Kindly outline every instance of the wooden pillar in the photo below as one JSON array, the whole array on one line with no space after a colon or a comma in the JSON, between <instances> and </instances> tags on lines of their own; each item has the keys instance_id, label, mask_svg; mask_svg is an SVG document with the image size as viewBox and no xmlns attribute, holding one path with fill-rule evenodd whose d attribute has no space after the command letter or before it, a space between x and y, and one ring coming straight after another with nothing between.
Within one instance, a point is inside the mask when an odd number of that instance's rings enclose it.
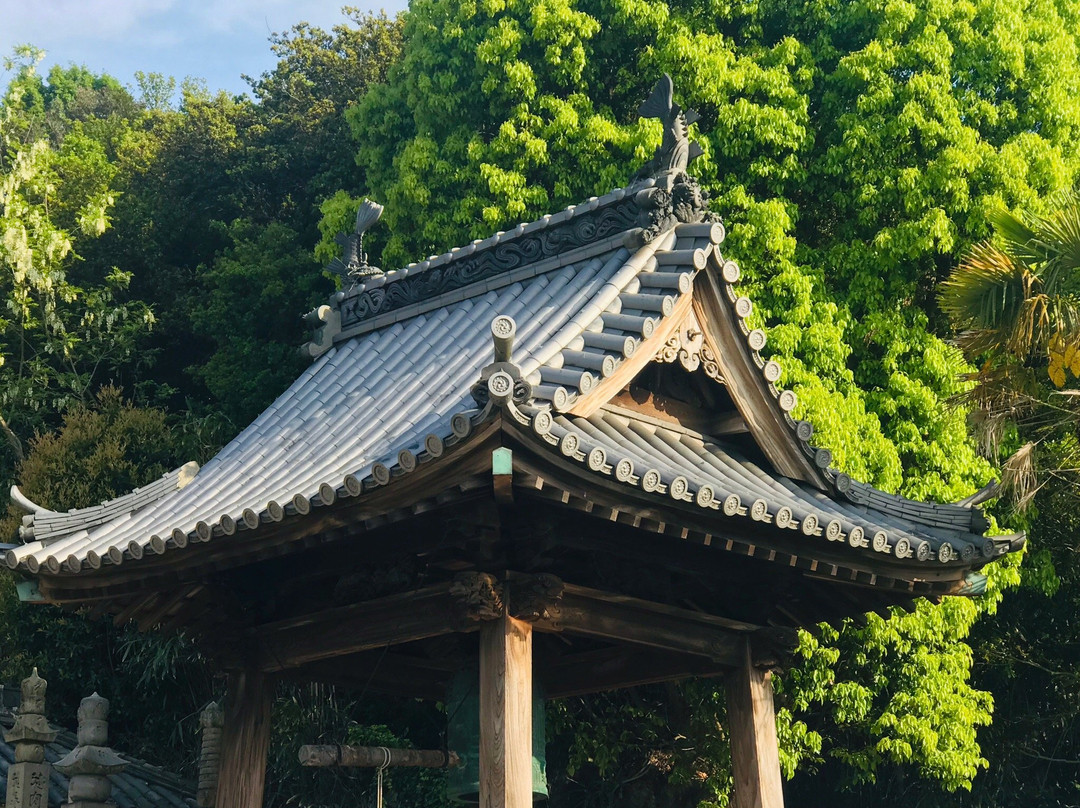
<instances>
[{"instance_id":1,"label":"wooden pillar","mask_svg":"<svg viewBox=\"0 0 1080 808\"><path fill-rule=\"evenodd\" d=\"M274 689L263 673L253 670L229 673L224 712L224 724L221 742L219 777L215 808L262 808L265 782L266 764L270 738L270 718Z\"/></svg>"},{"instance_id":2,"label":"wooden pillar","mask_svg":"<svg viewBox=\"0 0 1080 808\"><path fill-rule=\"evenodd\" d=\"M480 632L480 808L532 808L532 625L513 618L504 613L501 618L485 623Z\"/></svg>"},{"instance_id":3,"label":"wooden pillar","mask_svg":"<svg viewBox=\"0 0 1080 808\"><path fill-rule=\"evenodd\" d=\"M752 663L750 644L746 641L740 666L730 673L726 682L728 726L730 738L735 790L733 808L783 808L783 798L770 671L756 668Z\"/></svg>"}]
</instances>

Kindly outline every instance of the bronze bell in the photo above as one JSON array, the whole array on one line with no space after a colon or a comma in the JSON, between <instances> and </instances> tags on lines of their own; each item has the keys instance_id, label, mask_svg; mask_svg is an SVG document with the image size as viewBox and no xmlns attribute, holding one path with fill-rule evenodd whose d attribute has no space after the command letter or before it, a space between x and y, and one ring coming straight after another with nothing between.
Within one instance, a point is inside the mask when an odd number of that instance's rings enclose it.
<instances>
[{"instance_id":1,"label":"bronze bell","mask_svg":"<svg viewBox=\"0 0 1080 808\"><path fill-rule=\"evenodd\" d=\"M457 752L461 759L461 764L448 770L447 779L448 796L454 801L475 805L479 804L480 762L479 758L480 738L479 672L475 666L461 671L454 677L449 689L447 704L448 727L447 732L447 747ZM541 686L534 677L532 703L532 775L534 804L549 799L546 775L545 697Z\"/></svg>"}]
</instances>

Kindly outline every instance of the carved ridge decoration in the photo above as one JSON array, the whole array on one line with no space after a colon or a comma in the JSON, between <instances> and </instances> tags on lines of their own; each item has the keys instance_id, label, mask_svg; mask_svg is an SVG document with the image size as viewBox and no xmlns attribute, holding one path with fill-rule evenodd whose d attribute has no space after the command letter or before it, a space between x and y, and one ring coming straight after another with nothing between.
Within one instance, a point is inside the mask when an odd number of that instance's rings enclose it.
<instances>
[{"instance_id":1,"label":"carved ridge decoration","mask_svg":"<svg viewBox=\"0 0 1080 808\"><path fill-rule=\"evenodd\" d=\"M701 369L708 377L721 384L725 383L716 357L712 350L705 344L703 331L692 311L654 357L654 361L661 364L678 364L691 373Z\"/></svg>"},{"instance_id":2,"label":"carved ridge decoration","mask_svg":"<svg viewBox=\"0 0 1080 808\"><path fill-rule=\"evenodd\" d=\"M641 211L633 198L625 198L618 202L590 212L577 215L566 222L522 237L511 238L467 257L451 260L441 265L360 293L343 301L340 306L343 329L387 312L429 299L442 294L613 236L641 225Z\"/></svg>"}]
</instances>

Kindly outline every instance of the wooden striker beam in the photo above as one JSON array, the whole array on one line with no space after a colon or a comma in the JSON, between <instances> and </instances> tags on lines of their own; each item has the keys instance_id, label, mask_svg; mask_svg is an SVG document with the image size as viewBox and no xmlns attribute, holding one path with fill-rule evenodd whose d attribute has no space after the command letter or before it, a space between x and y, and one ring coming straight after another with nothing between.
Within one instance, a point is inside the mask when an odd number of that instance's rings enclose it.
<instances>
[{"instance_id":1,"label":"wooden striker beam","mask_svg":"<svg viewBox=\"0 0 1080 808\"><path fill-rule=\"evenodd\" d=\"M299 763L307 767L357 767L361 768L406 767L446 768L460 765L460 756L454 751L391 748L381 747L338 745L305 745L300 747L298 754Z\"/></svg>"},{"instance_id":2,"label":"wooden striker beam","mask_svg":"<svg viewBox=\"0 0 1080 808\"><path fill-rule=\"evenodd\" d=\"M263 673L253 670L230 672L228 679L218 787L215 808L262 808L265 782L266 762L270 739L270 715L274 689Z\"/></svg>"},{"instance_id":3,"label":"wooden striker beam","mask_svg":"<svg viewBox=\"0 0 1080 808\"><path fill-rule=\"evenodd\" d=\"M729 674L727 681L727 710L734 779L734 808L784 808L770 671L753 666L750 642L745 640L741 665Z\"/></svg>"},{"instance_id":4,"label":"wooden striker beam","mask_svg":"<svg viewBox=\"0 0 1080 808\"><path fill-rule=\"evenodd\" d=\"M488 622L480 629L480 808L532 808L532 628L530 624L513 618L504 613L500 618Z\"/></svg>"}]
</instances>

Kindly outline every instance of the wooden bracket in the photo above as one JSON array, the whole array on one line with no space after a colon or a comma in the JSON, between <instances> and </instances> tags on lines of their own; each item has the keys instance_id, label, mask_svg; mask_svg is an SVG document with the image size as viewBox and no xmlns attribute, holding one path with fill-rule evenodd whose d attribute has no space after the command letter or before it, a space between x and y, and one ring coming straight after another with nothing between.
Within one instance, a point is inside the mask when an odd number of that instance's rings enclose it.
<instances>
[{"instance_id":1,"label":"wooden bracket","mask_svg":"<svg viewBox=\"0 0 1080 808\"><path fill-rule=\"evenodd\" d=\"M517 619L528 622L544 621L551 630L559 628L560 604L565 588L564 583L554 575L541 574L539 575L509 575L506 586L508 614Z\"/></svg>"},{"instance_id":2,"label":"wooden bracket","mask_svg":"<svg viewBox=\"0 0 1080 808\"><path fill-rule=\"evenodd\" d=\"M779 671L785 668L799 643L798 630L784 627L764 627L753 633L750 639L751 660L754 667L762 670Z\"/></svg>"},{"instance_id":3,"label":"wooden bracket","mask_svg":"<svg viewBox=\"0 0 1080 808\"><path fill-rule=\"evenodd\" d=\"M465 572L457 575L450 587L450 593L464 609L465 619L472 622L492 620L499 618L504 613L504 601L503 584L492 574L476 572Z\"/></svg>"}]
</instances>

